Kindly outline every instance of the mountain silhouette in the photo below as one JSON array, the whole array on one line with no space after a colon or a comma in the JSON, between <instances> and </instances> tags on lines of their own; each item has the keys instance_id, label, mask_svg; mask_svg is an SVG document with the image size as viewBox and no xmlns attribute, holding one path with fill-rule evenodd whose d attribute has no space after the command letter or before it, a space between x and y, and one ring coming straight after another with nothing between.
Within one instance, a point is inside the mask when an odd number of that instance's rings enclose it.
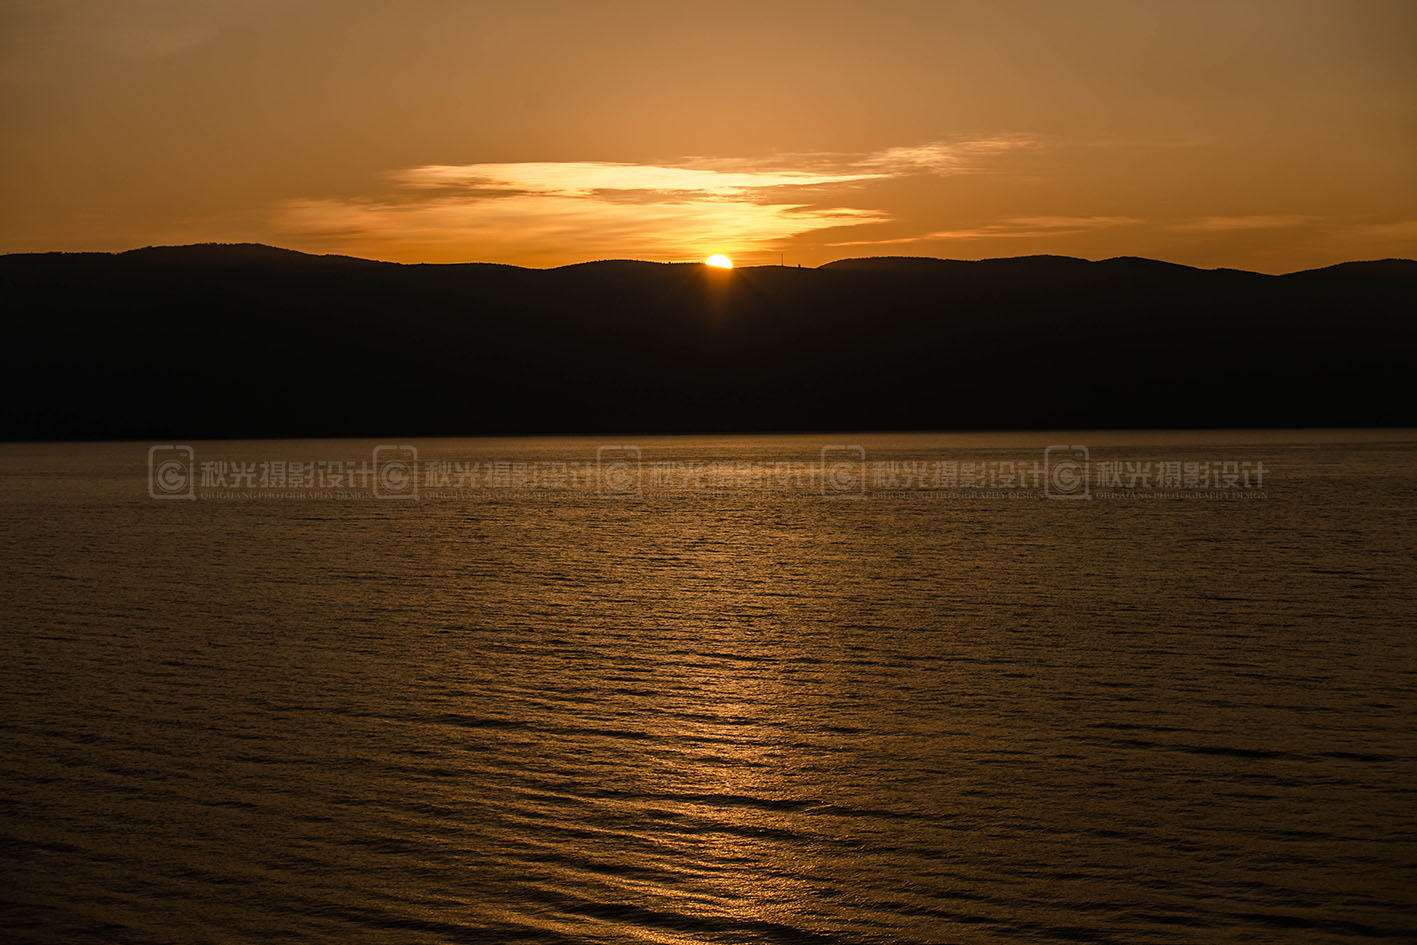
<instances>
[{"instance_id":1,"label":"mountain silhouette","mask_svg":"<svg viewBox=\"0 0 1417 945\"><path fill-rule=\"evenodd\" d=\"M1417 261L1357 262L1279 276L1225 269L1205 270L1129 256L1095 262L1055 255L969 261L896 257L846 259L815 268L753 267L735 269L615 260L538 271L496 264L404 265L339 256L314 256L267 246L203 244L106 253L0 255L0 285L11 311L0 412L0 439L248 437L253 436L701 432L716 431L1413 425L1410 362Z\"/></svg>"}]
</instances>

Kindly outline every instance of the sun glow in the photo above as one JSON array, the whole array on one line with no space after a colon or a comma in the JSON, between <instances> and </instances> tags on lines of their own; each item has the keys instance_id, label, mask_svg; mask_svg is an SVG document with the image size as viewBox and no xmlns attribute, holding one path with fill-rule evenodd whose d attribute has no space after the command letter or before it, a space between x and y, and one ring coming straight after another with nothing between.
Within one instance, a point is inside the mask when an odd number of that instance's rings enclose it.
<instances>
[{"instance_id":1,"label":"sun glow","mask_svg":"<svg viewBox=\"0 0 1417 945\"><path fill-rule=\"evenodd\" d=\"M722 254L713 254L705 260L705 264L709 266L729 269L733 268L733 264L730 258Z\"/></svg>"}]
</instances>

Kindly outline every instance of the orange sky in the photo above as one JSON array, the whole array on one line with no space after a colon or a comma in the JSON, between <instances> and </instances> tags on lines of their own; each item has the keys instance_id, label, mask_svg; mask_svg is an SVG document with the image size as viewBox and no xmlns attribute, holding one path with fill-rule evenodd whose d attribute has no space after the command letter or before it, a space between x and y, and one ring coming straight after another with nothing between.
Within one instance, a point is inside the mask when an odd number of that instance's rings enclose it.
<instances>
[{"instance_id":1,"label":"orange sky","mask_svg":"<svg viewBox=\"0 0 1417 945\"><path fill-rule=\"evenodd\" d=\"M543 267L610 256L682 261L724 251L737 261L815 264L850 256L893 254L960 258L1057 253L1097 258L1126 254L1277 272L1363 258L1417 255L1417 2L948 2L651 4L386 2L310 0L14 0L0 3L0 98L6 131L0 153L0 252L128 248L149 244L242 240L403 261L495 261Z\"/></svg>"}]
</instances>

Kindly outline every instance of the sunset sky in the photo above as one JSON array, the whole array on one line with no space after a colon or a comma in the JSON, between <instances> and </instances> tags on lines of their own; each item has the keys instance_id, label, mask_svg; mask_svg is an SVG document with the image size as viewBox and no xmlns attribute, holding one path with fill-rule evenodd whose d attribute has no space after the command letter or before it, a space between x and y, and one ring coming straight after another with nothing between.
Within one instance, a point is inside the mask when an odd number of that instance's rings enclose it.
<instances>
[{"instance_id":1,"label":"sunset sky","mask_svg":"<svg viewBox=\"0 0 1417 945\"><path fill-rule=\"evenodd\" d=\"M920 255L967 258L1053 253L1098 258L1125 254L1279 272L1354 259L1417 255L1417 2L1039 2L471 3L437 2L0 0L0 93L6 129L0 155L0 251L118 250L151 244L245 241L408 262L492 261L542 267L607 257L689 261L720 251L743 263L817 264L854 255Z\"/></svg>"}]
</instances>

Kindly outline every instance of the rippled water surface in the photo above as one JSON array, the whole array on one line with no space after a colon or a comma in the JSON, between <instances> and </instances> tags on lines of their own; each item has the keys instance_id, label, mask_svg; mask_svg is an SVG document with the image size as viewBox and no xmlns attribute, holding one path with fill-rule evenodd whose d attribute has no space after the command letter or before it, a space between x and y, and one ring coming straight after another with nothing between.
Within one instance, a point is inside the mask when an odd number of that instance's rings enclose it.
<instances>
[{"instance_id":1,"label":"rippled water surface","mask_svg":"<svg viewBox=\"0 0 1417 945\"><path fill-rule=\"evenodd\" d=\"M0 446L3 595L0 918L8 942L1354 942L1417 935L1417 438L1409 433L1265 433L640 439L642 462L727 463L729 480L680 488L636 468L630 497L592 488L475 488L408 501L266 495L171 501L149 498L147 444ZM875 475L877 460L964 463L1034 460L1051 442L1088 445L1093 468L1108 460L1265 462L1263 491L1239 496L1139 494L1060 499L1020 490L902 488ZM601 443L556 439L416 441L419 463L585 464ZM365 459L373 442L194 443L197 458ZM860 445L872 467L857 481L793 483L760 471L819 462L823 444Z\"/></svg>"}]
</instances>

